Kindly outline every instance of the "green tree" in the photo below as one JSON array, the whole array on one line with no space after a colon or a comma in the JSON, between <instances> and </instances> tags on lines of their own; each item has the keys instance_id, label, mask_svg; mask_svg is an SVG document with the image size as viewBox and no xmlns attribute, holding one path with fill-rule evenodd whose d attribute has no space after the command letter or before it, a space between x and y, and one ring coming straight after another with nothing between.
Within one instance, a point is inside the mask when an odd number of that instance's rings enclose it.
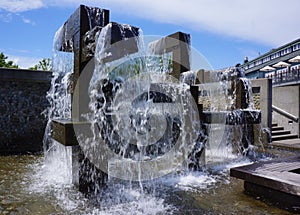
<instances>
[{"instance_id":1,"label":"green tree","mask_svg":"<svg viewBox=\"0 0 300 215\"><path fill-rule=\"evenodd\" d=\"M18 68L18 65L14 64L14 62L10 60L8 62L7 59L8 57L3 54L5 53L1 52L0 55L0 67L11 68Z\"/></svg>"},{"instance_id":2,"label":"green tree","mask_svg":"<svg viewBox=\"0 0 300 215\"><path fill-rule=\"evenodd\" d=\"M31 70L37 70L50 71L52 69L52 65L51 60L50 58L44 58L40 61L39 62L39 63L35 65L34 66L29 68Z\"/></svg>"}]
</instances>

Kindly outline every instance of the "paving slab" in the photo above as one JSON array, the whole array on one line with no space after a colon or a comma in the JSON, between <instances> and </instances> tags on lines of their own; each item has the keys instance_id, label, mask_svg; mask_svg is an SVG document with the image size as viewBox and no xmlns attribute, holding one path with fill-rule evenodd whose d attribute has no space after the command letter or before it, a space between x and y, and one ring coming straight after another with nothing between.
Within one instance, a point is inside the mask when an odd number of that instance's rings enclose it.
<instances>
[{"instance_id":1,"label":"paving slab","mask_svg":"<svg viewBox=\"0 0 300 215\"><path fill-rule=\"evenodd\" d=\"M271 145L276 147L285 148L297 150L300 150L300 139L298 138L294 138L296 139L281 140L277 141L273 141L271 144Z\"/></svg>"}]
</instances>

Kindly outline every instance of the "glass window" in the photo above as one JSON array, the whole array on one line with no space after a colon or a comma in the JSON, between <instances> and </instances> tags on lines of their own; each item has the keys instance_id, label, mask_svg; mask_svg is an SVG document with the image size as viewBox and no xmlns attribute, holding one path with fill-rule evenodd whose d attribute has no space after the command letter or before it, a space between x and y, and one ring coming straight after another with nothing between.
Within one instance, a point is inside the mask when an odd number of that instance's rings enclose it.
<instances>
[{"instance_id":1,"label":"glass window","mask_svg":"<svg viewBox=\"0 0 300 215\"><path fill-rule=\"evenodd\" d=\"M277 53L275 53L271 55L271 59L273 59L277 58Z\"/></svg>"},{"instance_id":2,"label":"glass window","mask_svg":"<svg viewBox=\"0 0 300 215\"><path fill-rule=\"evenodd\" d=\"M300 43L297 44L292 46L294 47L292 48L294 52L295 51L297 50L300 49Z\"/></svg>"},{"instance_id":3,"label":"glass window","mask_svg":"<svg viewBox=\"0 0 300 215\"><path fill-rule=\"evenodd\" d=\"M263 58L263 63L268 62L270 60L270 56L266 56L268 57Z\"/></svg>"},{"instance_id":4,"label":"glass window","mask_svg":"<svg viewBox=\"0 0 300 215\"><path fill-rule=\"evenodd\" d=\"M256 65L258 65L262 64L262 60L261 59L257 61L256 60Z\"/></svg>"}]
</instances>

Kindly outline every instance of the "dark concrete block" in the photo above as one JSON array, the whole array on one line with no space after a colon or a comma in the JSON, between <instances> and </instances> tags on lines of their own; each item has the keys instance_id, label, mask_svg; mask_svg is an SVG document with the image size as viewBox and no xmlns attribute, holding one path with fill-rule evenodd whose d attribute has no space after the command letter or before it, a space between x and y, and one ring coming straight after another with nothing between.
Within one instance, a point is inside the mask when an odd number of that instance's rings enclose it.
<instances>
[{"instance_id":1,"label":"dark concrete block","mask_svg":"<svg viewBox=\"0 0 300 215\"><path fill-rule=\"evenodd\" d=\"M172 53L172 74L176 79L180 80L180 74L182 73L190 70L190 35L182 32L177 32L175 33L167 36L157 41L155 41L149 44L149 48L153 54L161 55L164 54L168 53Z\"/></svg>"},{"instance_id":2,"label":"dark concrete block","mask_svg":"<svg viewBox=\"0 0 300 215\"><path fill-rule=\"evenodd\" d=\"M214 112L204 111L202 121L203 119L203 123L212 124L212 123L219 124L233 125L252 124L259 124L261 121L261 113L260 111L252 110L254 111L248 110L237 110L235 111L230 111Z\"/></svg>"},{"instance_id":3,"label":"dark concrete block","mask_svg":"<svg viewBox=\"0 0 300 215\"><path fill-rule=\"evenodd\" d=\"M123 57L137 52L138 50L138 44L139 28L130 25L124 24L120 24L115 22L111 22L107 27L111 29L106 32L110 35L106 36L109 41L110 39L110 43L107 43L103 51L110 54L108 54L102 58L102 59L104 63L109 62L116 60L117 60Z\"/></svg>"},{"instance_id":4,"label":"dark concrete block","mask_svg":"<svg viewBox=\"0 0 300 215\"><path fill-rule=\"evenodd\" d=\"M91 132L91 128L90 130L91 124L88 122L75 122L70 120L64 119L56 119L51 121L51 136L53 139L66 146L74 146L78 145L78 143L76 135L74 130L74 126L77 132L80 131L86 135L90 134Z\"/></svg>"},{"instance_id":5,"label":"dark concrete block","mask_svg":"<svg viewBox=\"0 0 300 215\"><path fill-rule=\"evenodd\" d=\"M78 49L79 50L81 46L74 47L74 42L82 43L80 39L86 34L86 32L92 29L97 26L103 27L109 23L109 10L93 7L88 7L84 5L80 5L80 6L70 17L64 24L63 29L62 41L61 47L56 47L60 50L66 52L72 52ZM78 34L78 36L74 36Z\"/></svg>"},{"instance_id":6,"label":"dark concrete block","mask_svg":"<svg viewBox=\"0 0 300 215\"><path fill-rule=\"evenodd\" d=\"M81 192L89 196L97 194L105 187L108 179L108 174L99 169L92 163L87 159L81 151L79 154L79 182L78 187Z\"/></svg>"}]
</instances>

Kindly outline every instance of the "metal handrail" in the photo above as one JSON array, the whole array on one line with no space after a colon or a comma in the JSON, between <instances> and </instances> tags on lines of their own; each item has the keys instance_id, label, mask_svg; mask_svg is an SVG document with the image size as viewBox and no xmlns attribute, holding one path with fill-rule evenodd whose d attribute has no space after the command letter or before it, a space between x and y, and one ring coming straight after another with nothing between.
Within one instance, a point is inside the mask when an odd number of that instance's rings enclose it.
<instances>
[{"instance_id":1,"label":"metal handrail","mask_svg":"<svg viewBox=\"0 0 300 215\"><path fill-rule=\"evenodd\" d=\"M297 123L299 122L299 118L291 114L286 111L279 108L273 105L272 106L272 110L273 110L283 116Z\"/></svg>"},{"instance_id":2,"label":"metal handrail","mask_svg":"<svg viewBox=\"0 0 300 215\"><path fill-rule=\"evenodd\" d=\"M300 80L300 69L291 69L293 70L284 71L278 74L267 75L266 77L268 77L272 79L272 83L276 85L277 84L285 83L289 82L298 81Z\"/></svg>"}]
</instances>

